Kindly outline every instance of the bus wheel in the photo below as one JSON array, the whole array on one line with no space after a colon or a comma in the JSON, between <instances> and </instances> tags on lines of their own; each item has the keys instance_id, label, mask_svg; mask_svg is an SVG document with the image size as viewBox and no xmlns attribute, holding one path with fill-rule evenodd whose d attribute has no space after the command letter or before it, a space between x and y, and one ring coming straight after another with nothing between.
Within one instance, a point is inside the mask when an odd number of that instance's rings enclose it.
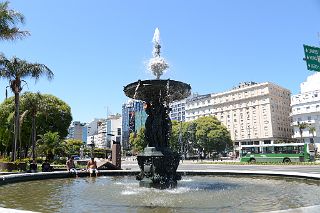
<instances>
[{"instance_id":1,"label":"bus wheel","mask_svg":"<svg viewBox=\"0 0 320 213\"><path fill-rule=\"evenodd\" d=\"M285 158L283 161L283 163L290 163L292 161L288 158Z\"/></svg>"},{"instance_id":2,"label":"bus wheel","mask_svg":"<svg viewBox=\"0 0 320 213\"><path fill-rule=\"evenodd\" d=\"M251 163L256 163L256 159L254 158L252 158L248 161Z\"/></svg>"}]
</instances>

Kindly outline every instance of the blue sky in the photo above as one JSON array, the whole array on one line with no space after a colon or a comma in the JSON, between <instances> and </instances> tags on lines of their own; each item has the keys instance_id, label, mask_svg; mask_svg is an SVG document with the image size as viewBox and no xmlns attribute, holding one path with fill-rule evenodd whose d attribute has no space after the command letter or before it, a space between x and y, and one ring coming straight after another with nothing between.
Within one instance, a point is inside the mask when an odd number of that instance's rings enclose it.
<instances>
[{"instance_id":1,"label":"blue sky","mask_svg":"<svg viewBox=\"0 0 320 213\"><path fill-rule=\"evenodd\" d=\"M320 1L314 0L270 0L266 1L246 0L164 0L160 1L144 0L124 0L120 1L100 0L85 1L81 0L57 0L53 1L33 0L24 1L18 0L11 0L10 7L24 14L26 18L26 24L20 27L30 31L32 35L22 40L11 42L1 41L0 50L8 57L16 56L29 61L46 64L55 74L54 80L50 82L41 78L36 84L30 80L24 90L53 94L68 103L71 107L74 120L87 122L96 117L106 117L107 113L121 113L121 106L127 99L123 92L123 86L140 79L155 78L146 71L145 63L151 57L152 47L152 39L155 28L159 27L161 35L162 55L170 63L170 69L162 78L183 81L190 84L193 91L202 94L227 91L242 81L272 82L291 90L293 94L298 94L300 83L313 73L307 70L304 60L303 44L319 46L318 29L320 17ZM6 81L0 78L0 101L4 99Z\"/></svg>"}]
</instances>

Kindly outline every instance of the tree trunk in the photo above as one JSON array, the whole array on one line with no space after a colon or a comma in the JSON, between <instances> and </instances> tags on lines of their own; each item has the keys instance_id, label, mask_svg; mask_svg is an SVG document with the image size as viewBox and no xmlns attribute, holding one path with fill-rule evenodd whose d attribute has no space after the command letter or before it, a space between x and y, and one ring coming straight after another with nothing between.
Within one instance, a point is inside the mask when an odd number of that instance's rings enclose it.
<instances>
[{"instance_id":1,"label":"tree trunk","mask_svg":"<svg viewBox=\"0 0 320 213\"><path fill-rule=\"evenodd\" d=\"M28 156L29 144L27 144L25 145L25 149L24 156L22 157L27 158Z\"/></svg>"},{"instance_id":2,"label":"tree trunk","mask_svg":"<svg viewBox=\"0 0 320 213\"><path fill-rule=\"evenodd\" d=\"M23 158L22 157L22 146L21 133L21 129L22 129L20 125L21 124L20 120L20 116L19 118L19 126L18 139L19 143L18 152L19 159Z\"/></svg>"},{"instance_id":3,"label":"tree trunk","mask_svg":"<svg viewBox=\"0 0 320 213\"><path fill-rule=\"evenodd\" d=\"M19 92L15 92L15 117L14 134L14 143L13 156L12 158L14 162L16 159L16 153L18 141L18 135L20 127L19 122L20 117L19 116Z\"/></svg>"},{"instance_id":4,"label":"tree trunk","mask_svg":"<svg viewBox=\"0 0 320 213\"><path fill-rule=\"evenodd\" d=\"M35 119L35 115L33 113L32 118L32 159L35 160L35 149L36 133Z\"/></svg>"}]
</instances>

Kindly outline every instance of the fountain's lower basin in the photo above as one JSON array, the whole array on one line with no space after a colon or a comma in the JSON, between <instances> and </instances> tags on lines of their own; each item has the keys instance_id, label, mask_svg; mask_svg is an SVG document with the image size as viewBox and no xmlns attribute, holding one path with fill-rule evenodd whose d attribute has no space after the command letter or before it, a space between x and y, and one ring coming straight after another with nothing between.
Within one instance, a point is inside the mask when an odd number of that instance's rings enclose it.
<instances>
[{"instance_id":1,"label":"fountain's lower basin","mask_svg":"<svg viewBox=\"0 0 320 213\"><path fill-rule=\"evenodd\" d=\"M286 209L307 206L318 205L320 201L320 182L316 181L300 179L285 178L223 176L184 176L182 180L178 182L177 187L173 189L159 190L160 189L140 187L134 176L127 176L123 177L115 176L102 176L97 178L78 178L56 179L9 184L0 187L0 207L20 209L44 212L148 212L152 211L159 212L261 212Z\"/></svg>"}]
</instances>

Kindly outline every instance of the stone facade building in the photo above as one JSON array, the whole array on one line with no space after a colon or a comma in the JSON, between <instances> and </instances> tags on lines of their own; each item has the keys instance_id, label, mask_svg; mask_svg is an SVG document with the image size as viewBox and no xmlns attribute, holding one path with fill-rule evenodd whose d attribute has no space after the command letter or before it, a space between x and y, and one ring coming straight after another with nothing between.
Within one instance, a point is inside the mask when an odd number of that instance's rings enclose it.
<instances>
[{"instance_id":1,"label":"stone facade building","mask_svg":"<svg viewBox=\"0 0 320 213\"><path fill-rule=\"evenodd\" d=\"M292 130L290 123L290 91L275 84L268 82L263 83L245 82L229 91L213 94L198 96L187 100L186 105L186 121L191 121L203 116L213 115L226 126L231 135L231 138L234 142L235 150L238 155L243 145L260 145L284 142L291 140Z\"/></svg>"}]
</instances>

